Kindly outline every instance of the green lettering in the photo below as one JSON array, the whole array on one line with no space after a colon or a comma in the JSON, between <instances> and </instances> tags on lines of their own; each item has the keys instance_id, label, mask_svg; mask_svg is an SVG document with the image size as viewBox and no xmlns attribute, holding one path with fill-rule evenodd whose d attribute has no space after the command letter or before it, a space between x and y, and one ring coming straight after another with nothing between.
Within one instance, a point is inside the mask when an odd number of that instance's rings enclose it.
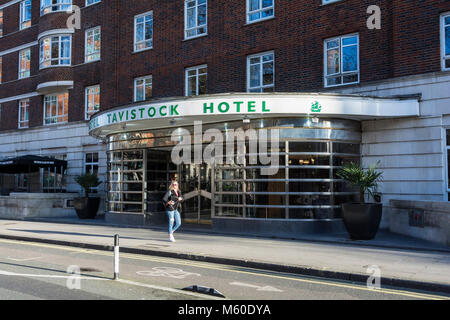
<instances>
[{"instance_id":1,"label":"green lettering","mask_svg":"<svg viewBox=\"0 0 450 320\"><path fill-rule=\"evenodd\" d=\"M256 107L255 104L257 102L253 101L249 101L248 104L248 112L254 112L256 111L255 108Z\"/></svg>"},{"instance_id":2,"label":"green lettering","mask_svg":"<svg viewBox=\"0 0 450 320\"><path fill-rule=\"evenodd\" d=\"M170 111L170 115L179 115L178 111L177 110L178 105L171 105Z\"/></svg>"},{"instance_id":3,"label":"green lettering","mask_svg":"<svg viewBox=\"0 0 450 320\"><path fill-rule=\"evenodd\" d=\"M270 112L270 109L266 109L266 101L263 101L262 104L262 112Z\"/></svg>"},{"instance_id":4,"label":"green lettering","mask_svg":"<svg viewBox=\"0 0 450 320\"><path fill-rule=\"evenodd\" d=\"M219 104L218 107L219 112L224 113L228 112L230 107L228 103L224 102L223 102ZM226 108L224 109L222 109L222 105L223 107L225 104Z\"/></svg>"},{"instance_id":5,"label":"green lettering","mask_svg":"<svg viewBox=\"0 0 450 320\"><path fill-rule=\"evenodd\" d=\"M240 106L245 102L241 101L237 101L239 102L234 102L234 103L236 106L236 112L240 112Z\"/></svg>"},{"instance_id":6,"label":"green lettering","mask_svg":"<svg viewBox=\"0 0 450 320\"><path fill-rule=\"evenodd\" d=\"M124 114L124 111L117 113L119 114L119 118L121 122Z\"/></svg>"},{"instance_id":7,"label":"green lettering","mask_svg":"<svg viewBox=\"0 0 450 320\"><path fill-rule=\"evenodd\" d=\"M155 108L154 107L150 107L148 110L148 116L152 118L153 117L155 116L156 112Z\"/></svg>"},{"instance_id":8,"label":"green lettering","mask_svg":"<svg viewBox=\"0 0 450 320\"><path fill-rule=\"evenodd\" d=\"M109 114L107 115L108 119L108 124L112 123L111 122L111 118L110 120L111 117L111 114Z\"/></svg>"},{"instance_id":9,"label":"green lettering","mask_svg":"<svg viewBox=\"0 0 450 320\"><path fill-rule=\"evenodd\" d=\"M117 122L117 117L116 113L113 114L112 123Z\"/></svg>"},{"instance_id":10,"label":"green lettering","mask_svg":"<svg viewBox=\"0 0 450 320\"><path fill-rule=\"evenodd\" d=\"M167 109L167 106L161 106L159 109L159 114L162 116L167 116L167 113L163 113L162 111L163 107L165 109Z\"/></svg>"},{"instance_id":11,"label":"green lettering","mask_svg":"<svg viewBox=\"0 0 450 320\"><path fill-rule=\"evenodd\" d=\"M143 116L143 113L145 109L146 108L141 108L139 109L140 113L140 117L142 120Z\"/></svg>"},{"instance_id":12,"label":"green lettering","mask_svg":"<svg viewBox=\"0 0 450 320\"><path fill-rule=\"evenodd\" d=\"M134 120L136 117L136 110L134 109L132 110L131 111L131 120Z\"/></svg>"},{"instance_id":13,"label":"green lettering","mask_svg":"<svg viewBox=\"0 0 450 320\"><path fill-rule=\"evenodd\" d=\"M204 103L203 106L203 113L207 113L207 110L210 110L210 113L214 113L213 108L214 104L212 102L208 107L207 103Z\"/></svg>"}]
</instances>

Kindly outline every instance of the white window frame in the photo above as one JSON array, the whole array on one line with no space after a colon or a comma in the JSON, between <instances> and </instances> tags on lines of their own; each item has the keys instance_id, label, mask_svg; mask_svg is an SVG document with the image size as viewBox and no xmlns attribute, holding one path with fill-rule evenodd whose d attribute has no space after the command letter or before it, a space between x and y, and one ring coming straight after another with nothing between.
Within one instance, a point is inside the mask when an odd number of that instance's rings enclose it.
<instances>
[{"instance_id":1,"label":"white window frame","mask_svg":"<svg viewBox=\"0 0 450 320\"><path fill-rule=\"evenodd\" d=\"M101 28L100 26L89 29L88 28L85 32L85 63L88 63L97 61L101 60ZM100 37L100 46L99 50L91 53L88 53L88 38L90 37L94 38L96 34L97 30ZM93 40L92 46L95 50L95 45ZM89 60L89 57L94 57L93 59ZM90 32L92 32L92 35L89 35ZM98 56L98 57L95 56L99 55Z\"/></svg>"},{"instance_id":2,"label":"white window frame","mask_svg":"<svg viewBox=\"0 0 450 320\"><path fill-rule=\"evenodd\" d=\"M18 108L19 108L18 113L18 128L21 129L29 128L29 116L30 104L30 100L28 99L23 99L19 101ZM26 112L26 116L24 121L20 120L22 119L22 113L24 109L24 105L22 105L26 103L25 108Z\"/></svg>"},{"instance_id":3,"label":"white window frame","mask_svg":"<svg viewBox=\"0 0 450 320\"><path fill-rule=\"evenodd\" d=\"M91 6L101 2L101 0L90 0L94 2L90 3L89 4L89 0L86 0L85 3L85 7Z\"/></svg>"},{"instance_id":4,"label":"white window frame","mask_svg":"<svg viewBox=\"0 0 450 320\"><path fill-rule=\"evenodd\" d=\"M19 30L23 30L30 27L31 25L31 15L32 1L30 0L24 0L20 2L20 19ZM29 20L25 20L26 14L25 15L27 7L29 8L30 12L30 18ZM27 22L30 22L29 25L26 25Z\"/></svg>"},{"instance_id":5,"label":"white window frame","mask_svg":"<svg viewBox=\"0 0 450 320\"><path fill-rule=\"evenodd\" d=\"M353 34L343 35L341 36L325 39L323 43L324 49L324 56L323 60L324 64L323 71L324 69L324 75L323 79L325 88L343 86L349 85L356 84L360 82L360 42L358 32ZM356 37L357 41L356 45L357 47L357 71L343 71L343 47L352 46L356 44L347 45L343 45L343 41L345 38ZM327 42L336 40L339 40L339 72L337 73L327 75L327 71L328 65L327 60L328 56L327 55L328 50L327 46ZM327 77L339 76L343 79L344 76L353 74L357 75L357 81L345 83L344 84L342 80L340 84L331 85L327 85Z\"/></svg>"},{"instance_id":6,"label":"white window frame","mask_svg":"<svg viewBox=\"0 0 450 320\"><path fill-rule=\"evenodd\" d=\"M208 32L207 28L208 22L208 1L206 0L204 4L199 4L198 1L200 0L185 0L184 11L184 19L185 17L184 29L185 39L191 39L203 36L206 36ZM188 3L192 2L195 1L194 11L195 13L195 26L188 29L188 14L187 16L188 8ZM206 6L206 19L205 24L199 25L198 22L198 8L203 5ZM188 37L188 32L194 30L196 30L195 35L189 36ZM204 28L205 32L201 33L198 33L199 29L202 29L200 28Z\"/></svg>"},{"instance_id":7,"label":"white window frame","mask_svg":"<svg viewBox=\"0 0 450 320\"><path fill-rule=\"evenodd\" d=\"M52 35L43 38L39 40L39 69L43 69L52 67L71 66L72 50L72 35L68 34L60 34L58 35ZM69 57L64 57L61 55L62 51L61 49L62 45L62 37L68 37L69 39L68 44L69 42ZM49 48L50 55L49 59L44 58L43 45L45 40L50 39L50 50ZM52 51L53 38L58 38L58 52L59 56L55 58L51 57ZM50 65L46 66L42 65L47 62L50 61ZM52 64L52 62L57 60L59 64ZM69 63L61 63L65 60L69 60Z\"/></svg>"},{"instance_id":8,"label":"white window frame","mask_svg":"<svg viewBox=\"0 0 450 320\"><path fill-rule=\"evenodd\" d=\"M83 171L86 175L87 171L87 167L90 167L90 171L91 173L94 172L93 167L96 166L97 166L97 173L96 171L97 176L98 176L100 168L99 162L100 164L100 157L99 159L100 153L98 152L86 152L84 153L83 166ZM92 194L93 193L97 193L99 189L99 186L95 187L90 188ZM90 162L87 161L87 155L90 154L92 155L92 161ZM97 154L97 162L93 161L94 159L94 154Z\"/></svg>"},{"instance_id":9,"label":"white window frame","mask_svg":"<svg viewBox=\"0 0 450 320\"><path fill-rule=\"evenodd\" d=\"M40 15L42 16L49 13L57 12L61 12L72 11L72 0L41 0L40 3Z\"/></svg>"},{"instance_id":10,"label":"white window frame","mask_svg":"<svg viewBox=\"0 0 450 320\"><path fill-rule=\"evenodd\" d=\"M147 82L149 79L152 87L152 93L153 91L153 84L152 75L146 75L148 76L139 77L134 79L134 102L146 101L151 97L146 97L146 90ZM142 100L137 100L137 82L143 80L144 80L144 84L143 93L144 99Z\"/></svg>"},{"instance_id":11,"label":"white window frame","mask_svg":"<svg viewBox=\"0 0 450 320\"><path fill-rule=\"evenodd\" d=\"M153 11L148 11L148 12L138 15L134 17L134 41L133 46L134 52L139 52L147 50L153 49L154 28L153 21ZM140 18L144 18L144 23L143 21L144 27L144 31L143 33L145 38L145 17L149 16L150 15L151 15L152 27L152 38L150 39L145 40L137 41L137 24L138 26L137 20ZM144 43L144 44L149 41L151 41L151 45L152 46L139 49L137 49L137 47L140 43Z\"/></svg>"},{"instance_id":12,"label":"white window frame","mask_svg":"<svg viewBox=\"0 0 450 320\"><path fill-rule=\"evenodd\" d=\"M18 75L18 79L22 79L30 77L31 73L31 49L29 48L27 48L20 51L19 52L19 65L18 63L19 70ZM30 62L30 69L22 69L22 56L26 54L28 52L29 52Z\"/></svg>"},{"instance_id":13,"label":"white window frame","mask_svg":"<svg viewBox=\"0 0 450 320\"><path fill-rule=\"evenodd\" d=\"M4 21L4 16L3 11L4 10L0 9L0 22L1 20L0 27L0 38L3 37L3 33Z\"/></svg>"},{"instance_id":14,"label":"white window frame","mask_svg":"<svg viewBox=\"0 0 450 320\"><path fill-rule=\"evenodd\" d=\"M450 127L443 127L443 140L444 154L443 158L444 166L443 175L444 173L444 179L443 179L445 184L444 187L444 201L449 201L450 193L450 186L449 175L450 167L448 163L448 153L450 150L450 141L447 140L447 131L449 131L450 133Z\"/></svg>"},{"instance_id":15,"label":"white window frame","mask_svg":"<svg viewBox=\"0 0 450 320\"><path fill-rule=\"evenodd\" d=\"M450 18L450 12L448 12L441 15L440 23L441 37L441 66L443 71L449 71L450 67L445 68L446 62L446 61L450 61L450 53L447 55L445 55L445 26L450 27L450 22L449 24L445 24L445 18Z\"/></svg>"},{"instance_id":16,"label":"white window frame","mask_svg":"<svg viewBox=\"0 0 450 320\"><path fill-rule=\"evenodd\" d=\"M337 2L342 1L340 0L322 0L322 4L324 5Z\"/></svg>"},{"instance_id":17,"label":"white window frame","mask_svg":"<svg viewBox=\"0 0 450 320\"><path fill-rule=\"evenodd\" d=\"M246 0L246 20L247 24L249 24L267 20L272 19L275 17L275 0L272 0L272 6L264 8L262 8L262 4L263 0L259 0L259 8L258 10L250 11L250 1L252 0ZM260 13L264 11L270 10L271 8L273 11L273 15L266 17L261 17L258 19L254 20L250 20L250 16L251 14Z\"/></svg>"},{"instance_id":18,"label":"white window frame","mask_svg":"<svg viewBox=\"0 0 450 320\"><path fill-rule=\"evenodd\" d=\"M85 88L85 119L88 120L89 120L91 116L99 111L100 107L101 99L100 101L101 97L100 85L93 85L95 86L90 86ZM99 103L98 110L89 111L89 106L90 102L92 102L94 105L95 99L94 100L95 94L98 94L99 98ZM94 90L98 89L98 93L93 92L92 99L93 97L93 101L90 101L89 100L89 91L94 89Z\"/></svg>"},{"instance_id":19,"label":"white window frame","mask_svg":"<svg viewBox=\"0 0 450 320\"><path fill-rule=\"evenodd\" d=\"M65 93L59 93L51 94L44 96L43 110L44 112L43 118L44 126L56 125L58 124L67 123L68 121L68 109L69 107L68 102L69 96L67 92L63 92ZM64 97L67 93L67 109L63 107L63 112L62 116L57 114L58 108L58 96L60 95L64 95ZM51 114L48 118L46 117L48 102L49 99L55 97L56 97L56 114L54 115ZM65 103L65 96L63 99L63 106ZM63 119L62 121L59 121L59 119ZM63 120L66 118L67 116L67 120Z\"/></svg>"},{"instance_id":20,"label":"white window frame","mask_svg":"<svg viewBox=\"0 0 450 320\"><path fill-rule=\"evenodd\" d=\"M264 92L263 89L268 88L273 88L273 92L275 89L275 55L274 51L267 51L269 52L264 52L247 56L247 92L254 92L250 90L260 89L262 90L258 92ZM264 85L263 82L263 66L264 62L262 60L263 56L269 55L270 54L274 55L272 60L271 60L273 64L273 81L271 85ZM260 66L260 80L261 78L260 86L256 87L252 87L250 86L251 82L251 76L250 72L251 68L250 60L257 57L261 58L261 60L259 64Z\"/></svg>"},{"instance_id":21,"label":"white window frame","mask_svg":"<svg viewBox=\"0 0 450 320\"><path fill-rule=\"evenodd\" d=\"M191 67L185 69L185 96L189 96L189 91L188 93L189 87L189 78L191 78L195 77L196 83L196 90L195 95L191 95L194 96L198 96L199 94L199 77L202 75L206 75L207 78L208 73L207 68L207 64ZM189 76L189 71L196 71L196 72L195 76ZM199 70L205 68L206 68L206 73L199 73Z\"/></svg>"}]
</instances>

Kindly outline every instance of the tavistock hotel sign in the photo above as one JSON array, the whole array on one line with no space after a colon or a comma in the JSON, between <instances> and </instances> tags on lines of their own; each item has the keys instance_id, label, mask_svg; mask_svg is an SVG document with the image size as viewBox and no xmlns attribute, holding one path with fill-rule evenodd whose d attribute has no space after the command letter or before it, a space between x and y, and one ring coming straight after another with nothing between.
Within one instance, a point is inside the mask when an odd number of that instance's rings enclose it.
<instances>
[{"instance_id":1,"label":"tavistock hotel sign","mask_svg":"<svg viewBox=\"0 0 450 320\"><path fill-rule=\"evenodd\" d=\"M191 117L195 120L201 120L203 116L220 115L235 115L237 119L241 116L260 116L264 117L277 115L304 116L315 114L321 114L331 116L378 117L415 116L419 114L419 105L417 99L382 98L351 95L323 94L291 94L236 94L203 96L180 99L169 99L159 102L152 102L145 104L137 104L108 110L94 115L89 124L89 131L99 128L122 123L165 118L180 118Z\"/></svg>"}]
</instances>

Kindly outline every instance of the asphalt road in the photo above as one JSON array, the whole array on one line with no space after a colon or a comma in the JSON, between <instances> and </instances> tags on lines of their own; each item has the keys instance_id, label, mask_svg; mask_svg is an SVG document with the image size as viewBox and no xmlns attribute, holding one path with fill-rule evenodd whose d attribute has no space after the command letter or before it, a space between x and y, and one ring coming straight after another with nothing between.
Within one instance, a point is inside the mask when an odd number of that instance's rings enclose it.
<instances>
[{"instance_id":1,"label":"asphalt road","mask_svg":"<svg viewBox=\"0 0 450 320\"><path fill-rule=\"evenodd\" d=\"M228 299L237 300L332 300L336 299L353 300L409 300L450 299L450 296L409 290L388 288L372 289L364 285L254 269L185 260L120 253L120 280L113 281L113 253L111 252L53 245L0 239L0 300L33 299L108 300L112 299L141 300L175 300L222 299L217 297L180 290L194 285L215 289ZM72 272L79 270L81 279Z\"/></svg>"}]
</instances>

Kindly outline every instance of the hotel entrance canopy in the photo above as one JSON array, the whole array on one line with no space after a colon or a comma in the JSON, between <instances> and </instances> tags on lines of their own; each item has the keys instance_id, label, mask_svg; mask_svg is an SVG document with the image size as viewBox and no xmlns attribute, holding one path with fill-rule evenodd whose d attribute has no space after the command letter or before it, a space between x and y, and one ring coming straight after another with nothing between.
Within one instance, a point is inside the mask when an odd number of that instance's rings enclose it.
<instances>
[{"instance_id":1,"label":"hotel entrance canopy","mask_svg":"<svg viewBox=\"0 0 450 320\"><path fill-rule=\"evenodd\" d=\"M200 96L162 99L155 99L147 102L118 107L95 114L91 119L89 125L90 135L100 138L104 138L109 135L118 133L194 125L194 121L210 123L248 119L258 119L280 117L316 117L339 118L355 120L368 120L372 119L419 116L419 104L418 97L378 97L355 95L324 93L232 93L226 94L204 95Z\"/></svg>"}]
</instances>

